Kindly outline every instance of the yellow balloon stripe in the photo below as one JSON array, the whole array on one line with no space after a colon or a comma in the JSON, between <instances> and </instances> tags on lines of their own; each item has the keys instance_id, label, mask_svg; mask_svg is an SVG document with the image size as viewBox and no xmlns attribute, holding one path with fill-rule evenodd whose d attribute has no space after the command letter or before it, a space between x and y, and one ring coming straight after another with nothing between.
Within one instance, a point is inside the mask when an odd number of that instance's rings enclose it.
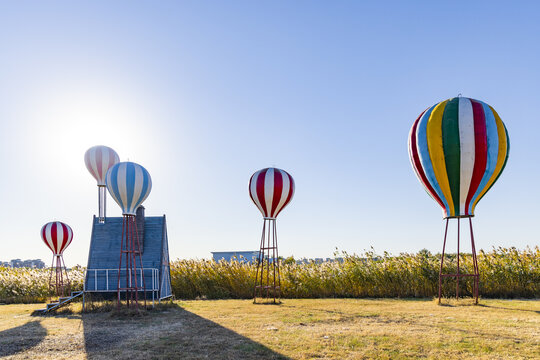
<instances>
[{"instance_id":1,"label":"yellow balloon stripe","mask_svg":"<svg viewBox=\"0 0 540 360\"><path fill-rule=\"evenodd\" d=\"M491 177L484 188L475 201L471 209L473 214L476 206L479 201L490 188L502 170L506 158L507 150L508 152L507 136L504 125L501 119L497 113L492 107L488 105L493 113L495 118L496 123L499 141L499 149L497 157L497 161L495 169Z\"/></svg>"},{"instance_id":2,"label":"yellow balloon stripe","mask_svg":"<svg viewBox=\"0 0 540 360\"><path fill-rule=\"evenodd\" d=\"M449 184L444 153L442 138L442 121L444 110L448 100L446 100L438 104L433 110L428 121L426 133L429 152L434 172L438 183L449 206L450 214L446 214L449 216L455 216L455 210Z\"/></svg>"}]
</instances>

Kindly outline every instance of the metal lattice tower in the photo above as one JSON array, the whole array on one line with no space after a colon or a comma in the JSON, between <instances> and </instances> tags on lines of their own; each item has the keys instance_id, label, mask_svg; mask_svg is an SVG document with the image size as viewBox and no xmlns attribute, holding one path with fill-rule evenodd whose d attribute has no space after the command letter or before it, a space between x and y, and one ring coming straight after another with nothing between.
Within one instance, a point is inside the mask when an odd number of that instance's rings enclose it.
<instances>
[{"instance_id":1,"label":"metal lattice tower","mask_svg":"<svg viewBox=\"0 0 540 360\"><path fill-rule=\"evenodd\" d=\"M135 219L135 215L123 215L122 237L120 251L120 255L118 275L117 305L119 309L121 305L121 292L125 292L125 300L128 308L132 307L139 308L139 292L144 292L144 305L146 309L146 288L141 256L142 252L138 234L137 225ZM123 276L126 279L123 287L121 285ZM125 272L122 274L123 266ZM136 270L138 266L139 271Z\"/></svg>"},{"instance_id":2,"label":"metal lattice tower","mask_svg":"<svg viewBox=\"0 0 540 360\"><path fill-rule=\"evenodd\" d=\"M276 222L275 218L264 218L260 247L257 263L256 279L253 293L254 303L257 303L257 297L262 298L266 303L271 299L274 304L280 303L281 292L280 283L280 269L278 248L277 241Z\"/></svg>"},{"instance_id":3,"label":"metal lattice tower","mask_svg":"<svg viewBox=\"0 0 540 360\"><path fill-rule=\"evenodd\" d=\"M70 282L64 262L63 255L59 254L60 255L53 255L52 263L51 265L49 277L49 288L54 289L57 296L60 297L64 297L66 293L69 293L70 286ZM56 275L53 277L53 273Z\"/></svg>"},{"instance_id":4,"label":"metal lattice tower","mask_svg":"<svg viewBox=\"0 0 540 360\"><path fill-rule=\"evenodd\" d=\"M473 232L472 220L472 216L464 216L461 218L468 218L470 231L471 249L473 260L473 274L460 273L460 217L457 217L457 270L455 274L443 274L443 267L449 222L450 218L446 219L445 233L444 236L443 248L441 256L441 260L439 276L439 290L438 297L439 295L438 303L441 304L442 290L442 279L445 277L456 278L456 299L459 299L459 286L460 278L465 277L473 277L473 296L475 300L475 304L478 304L479 288L479 272Z\"/></svg>"}]
</instances>

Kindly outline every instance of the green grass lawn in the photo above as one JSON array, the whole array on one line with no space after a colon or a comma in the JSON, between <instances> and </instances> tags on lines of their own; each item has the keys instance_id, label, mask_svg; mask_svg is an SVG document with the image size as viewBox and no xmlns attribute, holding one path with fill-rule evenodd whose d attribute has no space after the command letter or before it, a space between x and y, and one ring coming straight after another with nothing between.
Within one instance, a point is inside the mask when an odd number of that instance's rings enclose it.
<instances>
[{"instance_id":1,"label":"green grass lawn","mask_svg":"<svg viewBox=\"0 0 540 360\"><path fill-rule=\"evenodd\" d=\"M309 299L297 300L285 299L281 305L255 305L249 300L180 301L172 305L148 312L145 316L130 316L104 312L80 313L80 304L73 304L70 309L54 316L31 316L32 311L43 305L0 305L0 357L16 359L271 359L399 359L417 358L438 359L540 359L540 301L514 300L481 300L479 307L466 300L453 301L441 307L431 300L357 299Z\"/></svg>"}]
</instances>

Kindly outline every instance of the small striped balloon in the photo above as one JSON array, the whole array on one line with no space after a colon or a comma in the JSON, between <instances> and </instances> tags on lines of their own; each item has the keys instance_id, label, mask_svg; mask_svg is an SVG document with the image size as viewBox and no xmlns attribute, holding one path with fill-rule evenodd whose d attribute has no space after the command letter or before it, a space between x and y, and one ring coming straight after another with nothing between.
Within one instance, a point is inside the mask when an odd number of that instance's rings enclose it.
<instances>
[{"instance_id":1,"label":"small striped balloon","mask_svg":"<svg viewBox=\"0 0 540 360\"><path fill-rule=\"evenodd\" d=\"M502 172L507 162L510 147L508 134L504 124L494 109L482 101L461 97L456 97L439 103L425 110L413 124L409 137L409 153L412 165L419 179L430 196L442 207L445 218L468 216L474 216L475 207L479 201L494 184Z\"/></svg>"},{"instance_id":2,"label":"small striped balloon","mask_svg":"<svg viewBox=\"0 0 540 360\"><path fill-rule=\"evenodd\" d=\"M120 162L119 155L111 148L103 145L99 145L90 148L86 152L84 158L86 167L93 177L97 180L98 186L105 186L105 179L107 172L111 167Z\"/></svg>"},{"instance_id":3,"label":"small striped balloon","mask_svg":"<svg viewBox=\"0 0 540 360\"><path fill-rule=\"evenodd\" d=\"M107 172L106 181L106 185L109 192L113 198L120 206L124 215L136 215L136 210L148 196L151 190L152 184L150 175L145 168L138 164L131 162L122 162L115 165Z\"/></svg>"},{"instance_id":4,"label":"small striped balloon","mask_svg":"<svg viewBox=\"0 0 540 360\"><path fill-rule=\"evenodd\" d=\"M54 255L62 255L63 251L68 247L72 240L73 236L73 232L70 226L61 222L58 221L54 222L50 222L44 225L41 230L41 236L45 244L50 248Z\"/></svg>"},{"instance_id":5,"label":"small striped balloon","mask_svg":"<svg viewBox=\"0 0 540 360\"><path fill-rule=\"evenodd\" d=\"M277 216L291 200L294 194L295 186L292 176L283 170L275 168L265 168L254 173L250 179L249 186L250 197L261 212L264 218L275 219Z\"/></svg>"}]
</instances>

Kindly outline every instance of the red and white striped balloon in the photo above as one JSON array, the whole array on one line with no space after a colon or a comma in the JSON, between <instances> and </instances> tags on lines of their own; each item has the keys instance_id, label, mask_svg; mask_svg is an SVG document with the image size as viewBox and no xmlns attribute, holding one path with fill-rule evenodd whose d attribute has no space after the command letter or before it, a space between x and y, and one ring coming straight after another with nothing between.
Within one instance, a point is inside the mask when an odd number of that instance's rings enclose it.
<instances>
[{"instance_id":1,"label":"red and white striped balloon","mask_svg":"<svg viewBox=\"0 0 540 360\"><path fill-rule=\"evenodd\" d=\"M54 222L50 222L44 225L41 230L41 236L46 245L51 249L54 255L61 255L71 242L73 237L73 232L70 226L61 222L58 221Z\"/></svg>"},{"instance_id":2,"label":"red and white striped balloon","mask_svg":"<svg viewBox=\"0 0 540 360\"><path fill-rule=\"evenodd\" d=\"M250 179L249 186L250 197L261 212L264 218L275 219L277 216L291 200L294 194L295 186L292 176L283 170L275 168L265 168L254 173Z\"/></svg>"},{"instance_id":3,"label":"red and white striped balloon","mask_svg":"<svg viewBox=\"0 0 540 360\"><path fill-rule=\"evenodd\" d=\"M105 179L107 172L111 167L120 162L118 154L111 148L103 145L99 145L91 148L86 151L84 158L86 167L93 177L97 180L98 186L106 186Z\"/></svg>"}]
</instances>

